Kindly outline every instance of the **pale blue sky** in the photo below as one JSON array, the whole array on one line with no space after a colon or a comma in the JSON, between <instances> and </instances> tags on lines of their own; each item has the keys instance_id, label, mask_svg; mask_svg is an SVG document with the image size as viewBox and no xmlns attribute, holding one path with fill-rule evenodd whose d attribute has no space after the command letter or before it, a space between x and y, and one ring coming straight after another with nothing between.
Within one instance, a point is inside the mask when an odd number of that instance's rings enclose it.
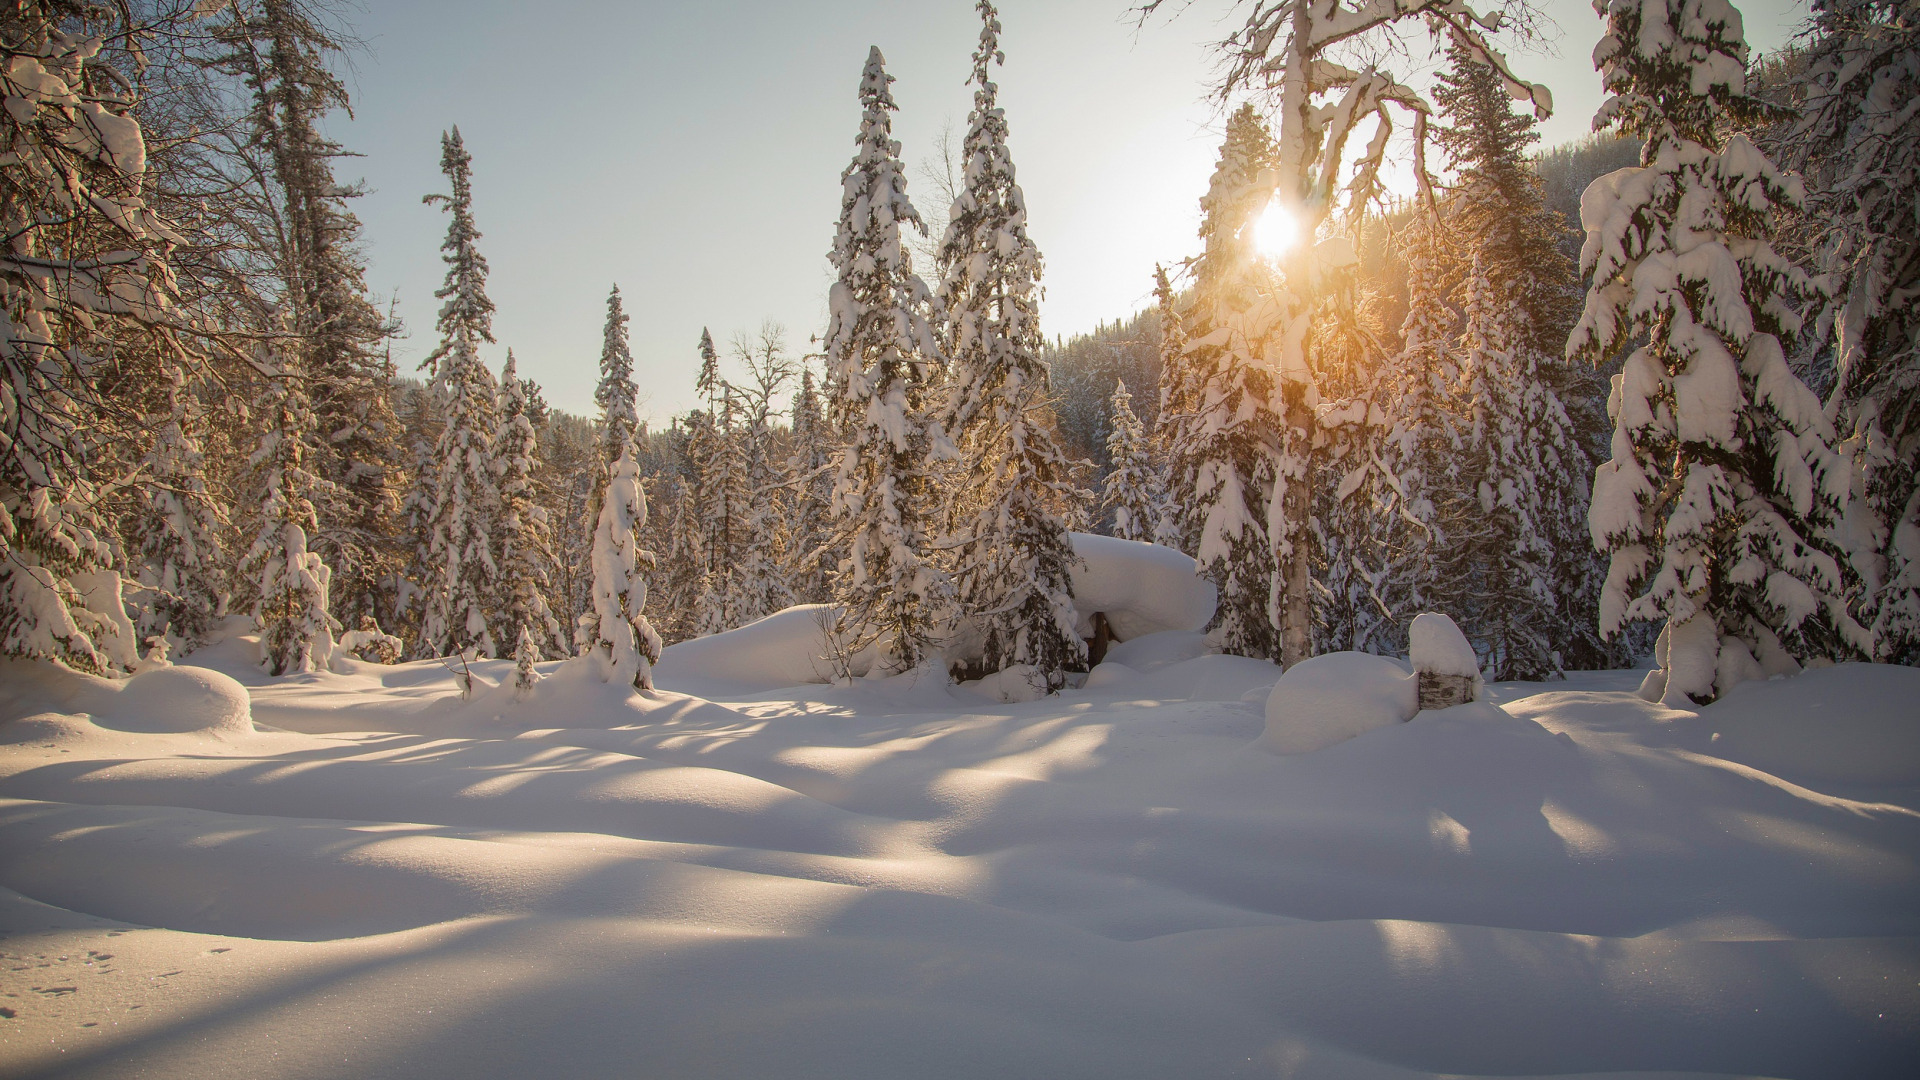
<instances>
[{"instance_id":1,"label":"pale blue sky","mask_svg":"<svg viewBox=\"0 0 1920 1080\"><path fill-rule=\"evenodd\" d=\"M410 335L395 348L406 371L431 348L445 216L419 197L445 188L438 170L440 131L458 123L474 162L475 208L496 306L496 371L508 345L557 407L590 412L608 286L617 281L626 295L644 411L658 423L693 406L694 346L704 325L722 342L771 318L785 324L796 353L824 323L828 249L859 114L855 90L869 44L884 50L900 107L894 126L915 180L908 190L925 209L930 193L914 166L932 153L943 123L962 131L971 99L965 82L979 26L970 0L719 0L672 2L370 0L350 21L368 46L349 75L356 118L336 118L330 130L361 158L339 163L343 179L364 178L371 192L355 205L366 227L370 285L384 297L396 295ZM1048 336L1081 332L1146 304L1154 261L1172 262L1194 251L1197 205L1217 150L1217 115L1203 97L1212 59L1201 43L1221 37L1228 0L1202 0L1137 32L1123 0L1003 0L1005 66L996 72L1034 236L1047 261L1042 322ZM1546 0L1562 33L1546 50L1513 57L1522 75L1552 87L1559 112L1544 128L1549 144L1586 132L1600 95L1589 55L1601 27L1586 0ZM1741 4L1753 45L1776 48L1798 25L1804 2L1769 0Z\"/></svg>"}]
</instances>

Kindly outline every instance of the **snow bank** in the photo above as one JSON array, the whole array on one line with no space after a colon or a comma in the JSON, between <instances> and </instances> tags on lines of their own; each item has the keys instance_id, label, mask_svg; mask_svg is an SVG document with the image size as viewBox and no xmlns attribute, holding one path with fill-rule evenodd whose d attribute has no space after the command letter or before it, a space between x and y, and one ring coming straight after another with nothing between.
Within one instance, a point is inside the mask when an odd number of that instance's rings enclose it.
<instances>
[{"instance_id":1,"label":"snow bank","mask_svg":"<svg viewBox=\"0 0 1920 1080\"><path fill-rule=\"evenodd\" d=\"M827 633L836 608L817 604L790 607L733 630L677 643L663 650L657 668L658 678L670 680L711 680L748 687L769 689L828 682L833 677L832 652ZM871 647L850 659L851 675L866 675L875 657Z\"/></svg>"},{"instance_id":2,"label":"snow bank","mask_svg":"<svg viewBox=\"0 0 1920 1080\"><path fill-rule=\"evenodd\" d=\"M145 671L128 679L114 680L77 673L49 664L7 660L0 669L0 682L6 689L0 696L0 721L45 711L82 716L94 727L121 732L155 734L198 733L225 735L251 734L253 730L249 693L241 683L220 672L196 666L170 665Z\"/></svg>"},{"instance_id":3,"label":"snow bank","mask_svg":"<svg viewBox=\"0 0 1920 1080\"><path fill-rule=\"evenodd\" d=\"M1804 784L1920 785L1920 668L1855 663L1808 670L1790 677L1741 683L1685 724L1700 739L1692 744L1703 752L1751 766L1780 777Z\"/></svg>"},{"instance_id":4,"label":"snow bank","mask_svg":"<svg viewBox=\"0 0 1920 1080\"><path fill-rule=\"evenodd\" d=\"M1195 560L1177 551L1159 545L1075 532L1070 536L1076 554L1084 561L1072 573L1075 607L1079 614L1078 632L1084 637L1093 637L1092 614L1104 611L1115 635L1124 641L1163 631L1198 631L1213 617L1217 593L1215 586L1197 576Z\"/></svg>"},{"instance_id":5,"label":"snow bank","mask_svg":"<svg viewBox=\"0 0 1920 1080\"><path fill-rule=\"evenodd\" d=\"M1288 668L1276 683L1266 702L1266 728L1257 745L1280 754L1303 754L1328 747L1374 729L1405 722L1418 712L1416 678L1404 664L1394 659L1359 652L1338 652L1310 658Z\"/></svg>"},{"instance_id":6,"label":"snow bank","mask_svg":"<svg viewBox=\"0 0 1920 1080\"><path fill-rule=\"evenodd\" d=\"M1196 564L1188 555L1156 545L1076 532L1070 538L1083 563L1072 570L1078 633L1090 639L1094 634L1093 614L1104 611L1114 634L1123 642L1167 632L1191 633L1204 627L1214 613L1216 589L1196 575ZM825 626L834 609L831 605L801 605L778 612L740 628L667 646L657 667L657 677L670 685L705 694L714 682L732 689L763 690L829 682L834 674ZM979 655L979 637L963 624L947 647L949 660L962 660ZM998 701L1029 700L1012 683L1025 681L1023 676L972 688ZM871 647L849 659L850 674L863 677L870 670L877 651Z\"/></svg>"}]
</instances>

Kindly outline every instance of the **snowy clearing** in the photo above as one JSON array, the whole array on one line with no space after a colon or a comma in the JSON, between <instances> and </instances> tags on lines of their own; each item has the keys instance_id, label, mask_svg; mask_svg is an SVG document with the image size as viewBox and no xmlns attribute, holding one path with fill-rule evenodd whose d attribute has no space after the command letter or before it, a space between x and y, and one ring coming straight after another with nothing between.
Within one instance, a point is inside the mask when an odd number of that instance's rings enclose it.
<instances>
[{"instance_id":1,"label":"snowy clearing","mask_svg":"<svg viewBox=\"0 0 1920 1080\"><path fill-rule=\"evenodd\" d=\"M1274 665L1202 652L1197 634L1168 632L1126 643L1086 688L1029 704L999 705L966 688L870 679L704 700L675 693L672 653L658 667L663 692L632 697L556 664L529 703L484 687L463 703L447 668L432 662L265 680L233 640L194 658L250 684L252 731L232 679L183 666L116 684L9 661L0 682L0 912L6 935L0 1074L96 1077L599 1075L893 1077L1431 1076L1651 1072L1814 1077L1904 1076L1920 1044L1920 671L1854 664L1749 686L1694 714L1639 700L1637 671L1488 687L1490 700L1372 728L1317 753L1278 754L1261 747ZM475 666L486 684L512 679L510 661Z\"/></svg>"}]
</instances>

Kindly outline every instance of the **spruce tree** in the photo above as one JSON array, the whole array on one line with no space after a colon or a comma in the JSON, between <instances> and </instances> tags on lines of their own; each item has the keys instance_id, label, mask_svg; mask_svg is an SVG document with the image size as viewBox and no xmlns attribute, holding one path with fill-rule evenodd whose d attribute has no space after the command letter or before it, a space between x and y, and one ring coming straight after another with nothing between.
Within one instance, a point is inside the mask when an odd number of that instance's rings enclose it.
<instances>
[{"instance_id":1,"label":"spruce tree","mask_svg":"<svg viewBox=\"0 0 1920 1080\"><path fill-rule=\"evenodd\" d=\"M1577 276L1559 244L1565 227L1544 202L1542 184L1524 155L1537 136L1532 117L1515 113L1501 76L1456 42L1434 96L1449 121L1435 136L1457 173L1447 224L1469 272L1459 297L1464 318L1456 353L1463 368L1464 482L1471 497L1454 517L1439 562L1447 580L1468 585L1470 603L1457 612L1489 678L1537 680L1560 675L1575 639L1592 640L1598 570L1583 523L1591 468L1557 393L1552 369L1559 368Z\"/></svg>"},{"instance_id":2,"label":"spruce tree","mask_svg":"<svg viewBox=\"0 0 1920 1080\"><path fill-rule=\"evenodd\" d=\"M810 365L802 369L800 387L794 397L791 418L791 452L786 466L787 484L792 492L789 558L786 573L796 603L824 603L830 599L834 568L831 546L832 467L829 450L832 440Z\"/></svg>"},{"instance_id":3,"label":"spruce tree","mask_svg":"<svg viewBox=\"0 0 1920 1080\"><path fill-rule=\"evenodd\" d=\"M834 586L839 609L836 637L856 649L880 639L887 644L882 670L905 673L934 658L952 620L953 585L935 560L933 546L939 515L932 465L933 455L949 441L929 412L930 396L940 374L941 352L929 319L930 292L914 271L899 232L903 226L923 227L909 199L897 142L890 137L890 114L895 108L881 52L874 46L865 64L859 92L863 112L856 153L842 176L843 198L831 259L837 278L829 293L829 326L825 343L832 393L830 420L844 437L833 497L837 542L845 554Z\"/></svg>"},{"instance_id":4,"label":"spruce tree","mask_svg":"<svg viewBox=\"0 0 1920 1080\"><path fill-rule=\"evenodd\" d=\"M1041 257L1026 231L1026 210L1007 143L1007 126L989 70L1000 61L998 16L989 0L978 0L983 25L973 64L974 103L962 149L965 185L955 200L938 254L945 343L953 383L947 425L956 439L965 465L955 537L954 574L961 610L977 621L985 637L983 663L987 672L1030 664L1051 691L1063 685L1065 668L1082 664L1086 647L1076 632L1070 570L1076 560L1065 523L1053 507L1074 502L1071 463L1055 444L1043 411L1049 394L1037 313Z\"/></svg>"},{"instance_id":5,"label":"spruce tree","mask_svg":"<svg viewBox=\"0 0 1920 1080\"><path fill-rule=\"evenodd\" d=\"M1159 331L1158 352L1161 374L1154 440L1155 454L1165 472L1166 496L1154 529L1154 542L1192 555L1198 548L1195 487L1201 447L1199 418L1202 387L1197 384L1187 353L1184 316L1176 307L1174 294L1163 266L1155 265L1155 291Z\"/></svg>"},{"instance_id":6,"label":"spruce tree","mask_svg":"<svg viewBox=\"0 0 1920 1080\"><path fill-rule=\"evenodd\" d=\"M1430 195L1419 200L1399 240L1408 269L1408 310L1401 327L1401 349L1388 361L1380 403L1387 417L1380 452L1383 467L1392 477L1392 496L1380 506L1380 546L1374 557L1380 569L1382 603L1401 625L1423 611L1463 611L1465 589L1441 568L1453 546L1448 527L1457 515L1448 512L1458 507L1465 443L1457 409L1460 374L1455 348L1460 315L1448 302L1448 276L1454 260L1437 204Z\"/></svg>"},{"instance_id":7,"label":"spruce tree","mask_svg":"<svg viewBox=\"0 0 1920 1080\"><path fill-rule=\"evenodd\" d=\"M174 653L183 654L209 641L226 604L221 538L224 524L205 478L205 457L191 429L196 419L190 411L184 372L176 372L168 416L155 437L128 536L129 568L146 593L136 624L140 641L165 635Z\"/></svg>"},{"instance_id":8,"label":"spruce tree","mask_svg":"<svg viewBox=\"0 0 1920 1080\"><path fill-rule=\"evenodd\" d=\"M446 413L432 464L435 479L427 537L426 592L421 646L428 655L455 655L475 648L483 657L498 657L507 646L495 634L500 617L492 604L497 594L494 531L499 499L493 470L491 440L498 426L497 387L478 350L482 342L490 343L493 306L484 289L489 267L475 246L480 235L472 218L471 161L456 127L443 136L442 170L450 180L451 195L428 195L423 201L443 204L451 213L447 238L442 246L448 276L436 296L444 301L438 320L441 342L422 364L431 371Z\"/></svg>"},{"instance_id":9,"label":"spruce tree","mask_svg":"<svg viewBox=\"0 0 1920 1080\"><path fill-rule=\"evenodd\" d=\"M1745 92L1746 47L1737 10L1725 4L1617 5L1608 8L1608 30L1594 53L1610 97L1595 122L1644 139L1643 164L1596 180L1582 196L1583 270L1592 276L1584 312L1567 345L1568 356L1599 362L1639 333L1649 340L1630 355L1612 390L1613 457L1597 470L1589 525L1612 562L1601 601L1601 632L1612 635L1629 619L1665 622L1646 692L1680 708L1711 700L1742 679L1793 669L1809 659L1850 655L1867 637L1846 611L1842 567L1826 537L1835 528L1849 475L1817 398L1787 366L1781 342L1800 328L1791 302L1810 291L1807 279L1769 244L1769 213L1799 201L1799 180L1782 172L1743 135L1724 136L1726 122L1752 122L1768 108Z\"/></svg>"},{"instance_id":10,"label":"spruce tree","mask_svg":"<svg viewBox=\"0 0 1920 1080\"><path fill-rule=\"evenodd\" d=\"M325 671L332 659L338 622L328 613L331 571L319 553L311 550L310 538L317 522L313 495L328 484L307 467L307 437L314 424L296 351L264 359L265 395L259 410L266 423L250 463L254 473L243 536L249 544L236 569L240 595L247 601L260 635L260 663L271 676Z\"/></svg>"},{"instance_id":11,"label":"spruce tree","mask_svg":"<svg viewBox=\"0 0 1920 1080\"><path fill-rule=\"evenodd\" d=\"M566 654L566 644L549 602L554 561L547 510L539 504L533 478L537 467L537 436L528 410L534 388L518 377L513 353L509 349L501 382L499 426L491 442L498 503L495 532L499 595L492 606L499 612L499 640L516 642L516 654L531 649L533 661Z\"/></svg>"},{"instance_id":12,"label":"spruce tree","mask_svg":"<svg viewBox=\"0 0 1920 1080\"><path fill-rule=\"evenodd\" d=\"M1296 422L1318 397L1303 396L1297 384L1289 403L1278 373L1265 362L1266 343L1280 330L1284 310L1275 305L1252 247L1251 224L1267 202L1274 147L1265 125L1249 105L1231 116L1219 160L1202 203L1204 251L1197 265L1195 303L1186 315L1187 351L1183 361L1198 388L1181 487L1190 482L1200 572L1215 584L1220 596L1212 628L1222 650L1235 655L1294 660L1306 655L1306 645L1283 646L1281 598L1289 574L1304 574L1308 536L1304 509L1311 428ZM1308 633L1303 619L1296 636Z\"/></svg>"},{"instance_id":13,"label":"spruce tree","mask_svg":"<svg viewBox=\"0 0 1920 1080\"><path fill-rule=\"evenodd\" d=\"M1890 662L1920 664L1920 226L1920 122L1912 103L1920 99L1920 3L1915 0L1815 0L1812 38L1798 84L1804 99L1801 115L1780 140L1784 163L1803 172L1808 185L1808 202L1800 218L1814 264L1833 283L1817 309L1816 342L1831 351L1834 377L1826 408L1846 442L1855 470L1844 535L1861 579L1857 611L1873 632L1873 657Z\"/></svg>"},{"instance_id":14,"label":"spruce tree","mask_svg":"<svg viewBox=\"0 0 1920 1080\"><path fill-rule=\"evenodd\" d=\"M580 621L576 641L605 681L652 689L652 665L658 661L663 643L644 613L654 555L639 545L639 534L647 520L647 505L636 459L637 394L625 315L617 286L610 292L596 402L602 410L596 483L588 519L592 537L590 606Z\"/></svg>"},{"instance_id":15,"label":"spruce tree","mask_svg":"<svg viewBox=\"0 0 1920 1080\"><path fill-rule=\"evenodd\" d=\"M1112 399L1112 431L1107 444L1111 468L1103 484L1102 512L1111 516L1111 535L1124 539L1152 542L1157 524L1164 512L1165 496L1159 471L1153 465L1142 426L1131 408L1131 397L1123 381L1118 381Z\"/></svg>"}]
</instances>

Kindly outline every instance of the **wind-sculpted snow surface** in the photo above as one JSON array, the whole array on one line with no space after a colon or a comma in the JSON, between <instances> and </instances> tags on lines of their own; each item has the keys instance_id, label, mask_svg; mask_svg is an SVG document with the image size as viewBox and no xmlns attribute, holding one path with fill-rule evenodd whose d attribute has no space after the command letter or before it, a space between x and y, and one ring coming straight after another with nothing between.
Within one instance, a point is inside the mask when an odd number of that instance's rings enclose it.
<instances>
[{"instance_id":1,"label":"wind-sculpted snow surface","mask_svg":"<svg viewBox=\"0 0 1920 1080\"><path fill-rule=\"evenodd\" d=\"M911 676L750 692L719 702L676 693L669 656L651 694L604 683L573 663L551 665L523 701L509 660L475 663L470 697L437 661L266 680L237 640L195 654L226 674L178 666L117 684L14 661L0 669L0 1075L84 1077L1404 1077L1621 1073L1846 1077L1906 1076L1920 1048L1920 671L1854 664L1746 686L1700 712L1673 711L1636 697L1637 671L1488 687L1488 700L1376 727L1309 754L1262 749L1272 664L1210 653L1190 629L1118 644L1086 688L1015 706ZM1338 687L1319 681L1314 695L1342 707Z\"/></svg>"}]
</instances>

